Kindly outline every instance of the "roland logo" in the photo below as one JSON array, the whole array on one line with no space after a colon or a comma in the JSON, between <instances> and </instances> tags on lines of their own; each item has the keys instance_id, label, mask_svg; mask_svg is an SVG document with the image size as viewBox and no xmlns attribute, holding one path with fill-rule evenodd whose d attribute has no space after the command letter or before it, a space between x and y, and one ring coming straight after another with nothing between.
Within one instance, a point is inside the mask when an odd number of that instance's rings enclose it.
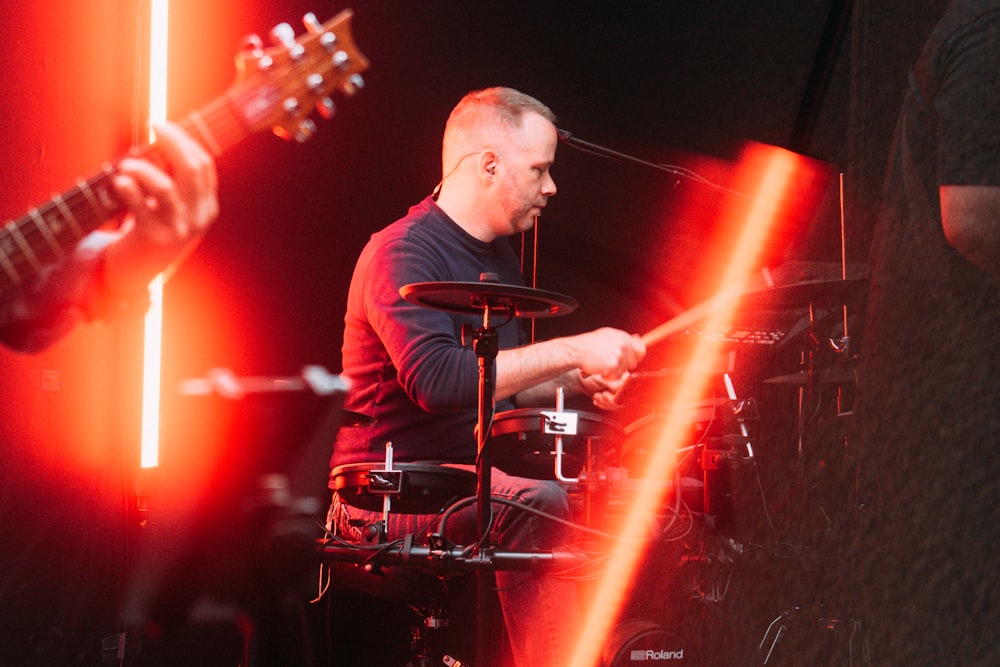
<instances>
[{"instance_id":1,"label":"roland logo","mask_svg":"<svg viewBox=\"0 0 1000 667\"><path fill-rule=\"evenodd\" d=\"M684 648L675 650L633 649L630 654L630 662L667 660L682 660L684 657Z\"/></svg>"}]
</instances>

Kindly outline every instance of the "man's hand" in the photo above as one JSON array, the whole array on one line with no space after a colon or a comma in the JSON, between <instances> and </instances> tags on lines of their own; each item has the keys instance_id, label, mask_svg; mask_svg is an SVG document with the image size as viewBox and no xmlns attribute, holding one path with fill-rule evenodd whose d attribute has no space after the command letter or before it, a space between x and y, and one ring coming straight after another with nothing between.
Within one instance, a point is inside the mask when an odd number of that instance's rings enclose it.
<instances>
[{"instance_id":1,"label":"man's hand","mask_svg":"<svg viewBox=\"0 0 1000 667\"><path fill-rule=\"evenodd\" d=\"M105 261L105 282L110 289L121 294L132 294L144 289L150 280L165 269L180 262L207 230L218 214L217 177L214 160L198 143L174 124L157 127L157 145L168 166L169 174L145 159L125 158L118 164L113 182L116 192L131 214L123 238L108 249Z\"/></svg>"},{"instance_id":2,"label":"man's hand","mask_svg":"<svg viewBox=\"0 0 1000 667\"><path fill-rule=\"evenodd\" d=\"M619 380L629 371L634 369L645 356L646 348L640 336L609 327L604 327L588 332L564 339L573 350L577 361L577 366L584 376L601 376L605 382Z\"/></svg>"},{"instance_id":3,"label":"man's hand","mask_svg":"<svg viewBox=\"0 0 1000 667\"><path fill-rule=\"evenodd\" d=\"M595 407L604 410L616 410L623 406L616 402L616 396L630 374L625 374L620 378L613 381L608 381L600 375L592 375L588 376L581 373L580 380L580 386L583 393L590 396Z\"/></svg>"}]
</instances>

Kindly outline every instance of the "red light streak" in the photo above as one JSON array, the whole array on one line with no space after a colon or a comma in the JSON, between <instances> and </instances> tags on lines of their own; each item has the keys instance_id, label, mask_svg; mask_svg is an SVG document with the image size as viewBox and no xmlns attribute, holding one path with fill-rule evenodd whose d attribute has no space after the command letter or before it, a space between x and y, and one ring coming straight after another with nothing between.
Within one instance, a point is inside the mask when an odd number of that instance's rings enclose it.
<instances>
[{"instance_id":1,"label":"red light streak","mask_svg":"<svg viewBox=\"0 0 1000 667\"><path fill-rule=\"evenodd\" d=\"M667 489L664 481L675 466L675 452L683 445L689 424L689 406L705 392L709 378L702 369L711 367L719 353L720 341L706 337L698 340L681 376L647 465L647 473L641 480L638 491L619 528L618 537L608 562L612 564L598 584L578 638L571 665L575 667L590 667L598 665L605 641L612 629L644 550L633 536L647 534L646 518L661 508ZM755 194L749 201L735 201L725 214L739 231L728 253L728 260L715 287L715 294L728 294L740 290L756 267L761 252L779 215L801 158L783 149L752 144L745 152L740 163L736 191ZM707 308L706 329L712 331L724 330L733 315L718 298L719 307ZM708 272L707 280L719 275L710 264L703 269Z\"/></svg>"}]
</instances>

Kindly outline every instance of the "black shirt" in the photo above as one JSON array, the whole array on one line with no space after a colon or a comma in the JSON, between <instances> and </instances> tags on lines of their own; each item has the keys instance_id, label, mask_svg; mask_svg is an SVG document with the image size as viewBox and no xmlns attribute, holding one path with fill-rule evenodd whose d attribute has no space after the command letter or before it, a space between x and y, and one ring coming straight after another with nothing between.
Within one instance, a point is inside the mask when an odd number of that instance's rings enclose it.
<instances>
[{"instance_id":1,"label":"black shirt","mask_svg":"<svg viewBox=\"0 0 1000 667\"><path fill-rule=\"evenodd\" d=\"M858 567L843 579L854 582L849 595L866 599L863 621L871 629L871 664L999 664L1000 646L994 631L1000 620L1000 554L994 545L1000 522L1000 372L1000 279L973 264L948 243L943 231L939 197L940 185L1000 185L1000 3L996 0L959 0L950 7L926 44L913 71L896 130L882 208L873 244L869 304L866 314L855 408L860 456L859 511L862 541L854 554Z\"/></svg>"},{"instance_id":2,"label":"black shirt","mask_svg":"<svg viewBox=\"0 0 1000 667\"><path fill-rule=\"evenodd\" d=\"M408 284L424 282L479 282L481 273L495 273L502 284L524 285L518 259L507 237L487 244L473 237L451 220L430 197L410 209L405 217L372 236L358 259L349 289L343 349L343 372L353 385L345 407L373 418L374 422L340 429L330 465L384 459L386 441L392 441L395 461L444 461L469 464L475 461L479 373L476 352L461 344L462 325L483 326L482 315L458 314L412 304L400 297L399 289ZM524 341L518 322L490 322L497 327L500 350L515 347ZM498 412L515 407L508 399L495 405Z\"/></svg>"}]
</instances>

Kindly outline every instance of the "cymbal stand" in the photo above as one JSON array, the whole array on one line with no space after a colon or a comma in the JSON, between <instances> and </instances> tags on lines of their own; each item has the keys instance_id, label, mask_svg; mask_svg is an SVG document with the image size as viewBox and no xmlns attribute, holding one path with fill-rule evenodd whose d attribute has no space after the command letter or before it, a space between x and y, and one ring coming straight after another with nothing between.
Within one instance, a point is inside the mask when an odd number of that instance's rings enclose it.
<instances>
[{"instance_id":1,"label":"cymbal stand","mask_svg":"<svg viewBox=\"0 0 1000 667\"><path fill-rule=\"evenodd\" d=\"M805 437L806 405L813 395L814 373L815 354L819 347L819 343L816 333L816 326L814 305L810 301L808 309L809 326L805 344L801 353L800 362L807 381L798 387L797 426L797 458L801 463L803 456L803 446Z\"/></svg>"},{"instance_id":2,"label":"cymbal stand","mask_svg":"<svg viewBox=\"0 0 1000 667\"><path fill-rule=\"evenodd\" d=\"M839 174L840 226L841 272L841 280L847 281L847 276L846 229L845 214L844 173ZM852 351L850 341L848 305L846 299L842 305L842 337L838 340L832 338L829 342L835 353L848 359ZM837 386L837 415L844 414L843 405L843 387Z\"/></svg>"},{"instance_id":3,"label":"cymbal stand","mask_svg":"<svg viewBox=\"0 0 1000 667\"><path fill-rule=\"evenodd\" d=\"M391 497L401 492L402 484L402 474L393 469L393 446L390 440L385 446L385 468L381 470L373 470L369 473L373 479L376 477L384 481L382 486L369 482L369 489L374 493L380 493L382 497L382 516L381 525L375 525L377 544L386 544L389 527L389 521L391 510Z\"/></svg>"},{"instance_id":4,"label":"cymbal stand","mask_svg":"<svg viewBox=\"0 0 1000 667\"><path fill-rule=\"evenodd\" d=\"M490 325L491 305L485 302L483 310L483 325L472 334L472 347L478 358L479 379L478 390L477 447L476 467L477 479L477 533L479 540L475 547L481 552L490 550L489 535L492 522L491 491L491 466L489 446L490 424L495 402L494 368L499 345L497 330ZM492 627L489 621L489 595L490 581L487 573L477 571L476 612L476 659L481 665L486 658L486 647L490 646L489 633Z\"/></svg>"},{"instance_id":5,"label":"cymbal stand","mask_svg":"<svg viewBox=\"0 0 1000 667\"><path fill-rule=\"evenodd\" d=\"M476 471L477 475L477 517L480 540L487 540L492 515L490 501L491 473L488 444L490 424L494 403L494 370L495 360L498 353L498 338L496 329L489 325L491 309L488 304L484 306L483 325L472 334L472 347L478 358L479 375L476 437L477 441Z\"/></svg>"},{"instance_id":6,"label":"cymbal stand","mask_svg":"<svg viewBox=\"0 0 1000 667\"><path fill-rule=\"evenodd\" d=\"M477 475L477 494L478 534L476 542L466 550L477 556L489 567L495 566L495 550L489 541L493 516L491 504L491 458L489 449L490 427L495 409L494 364L499 348L499 336L490 321L492 315L501 314L510 319L517 317L545 317L568 313L577 307L575 300L551 293L519 286L498 284L498 274L483 272L478 283L464 282L428 282L405 285L398 292L407 301L431 308L468 314L482 313L482 327L473 331L471 325L463 326L461 339L464 346L471 337L479 368L476 471ZM478 582L477 650L481 659L486 659L486 631L490 627L486 622L485 603L489 589L483 576Z\"/></svg>"},{"instance_id":7,"label":"cymbal stand","mask_svg":"<svg viewBox=\"0 0 1000 667\"><path fill-rule=\"evenodd\" d=\"M584 465L576 477L568 477L563 470L565 451L563 436L577 436L579 432L579 422L577 413L565 410L565 389L559 386L556 391L556 404L554 412L543 411L541 429L543 434L554 436L554 478L559 482L566 484L574 484L584 493L584 511L585 525L593 526L597 508L605 506L610 485L609 476L606 469L596 469L591 439L588 435Z\"/></svg>"},{"instance_id":8,"label":"cymbal stand","mask_svg":"<svg viewBox=\"0 0 1000 667\"><path fill-rule=\"evenodd\" d=\"M702 510L706 528L714 530L733 523L734 517L731 483L723 472L740 463L753 463L755 459L751 435L746 423L752 402L739 399L729 373L724 373L722 377L729 401L729 405L738 428L738 433L734 434L725 433L721 439L722 448L711 448L707 438L700 457L703 486L702 494L703 506Z\"/></svg>"},{"instance_id":9,"label":"cymbal stand","mask_svg":"<svg viewBox=\"0 0 1000 667\"><path fill-rule=\"evenodd\" d=\"M746 423L745 415L746 404L738 396L729 373L723 373L723 380L733 414L737 421L739 432L740 440L739 444L744 448L746 454L744 460L749 462L754 460L754 452L749 430Z\"/></svg>"},{"instance_id":10,"label":"cymbal stand","mask_svg":"<svg viewBox=\"0 0 1000 667\"><path fill-rule=\"evenodd\" d=\"M842 338L821 337L817 331L828 321L829 315L824 308L820 309L821 316L817 322L815 303L811 302L808 305L808 329L800 355L800 367L806 381L798 387L797 428L797 455L801 463L804 455L804 441L806 437L806 413L816 390L816 355L823 349L831 350L838 357L847 357L849 353L850 338L848 334L847 305L843 305L843 334ZM842 411L842 387L837 387L837 411L839 415Z\"/></svg>"}]
</instances>

